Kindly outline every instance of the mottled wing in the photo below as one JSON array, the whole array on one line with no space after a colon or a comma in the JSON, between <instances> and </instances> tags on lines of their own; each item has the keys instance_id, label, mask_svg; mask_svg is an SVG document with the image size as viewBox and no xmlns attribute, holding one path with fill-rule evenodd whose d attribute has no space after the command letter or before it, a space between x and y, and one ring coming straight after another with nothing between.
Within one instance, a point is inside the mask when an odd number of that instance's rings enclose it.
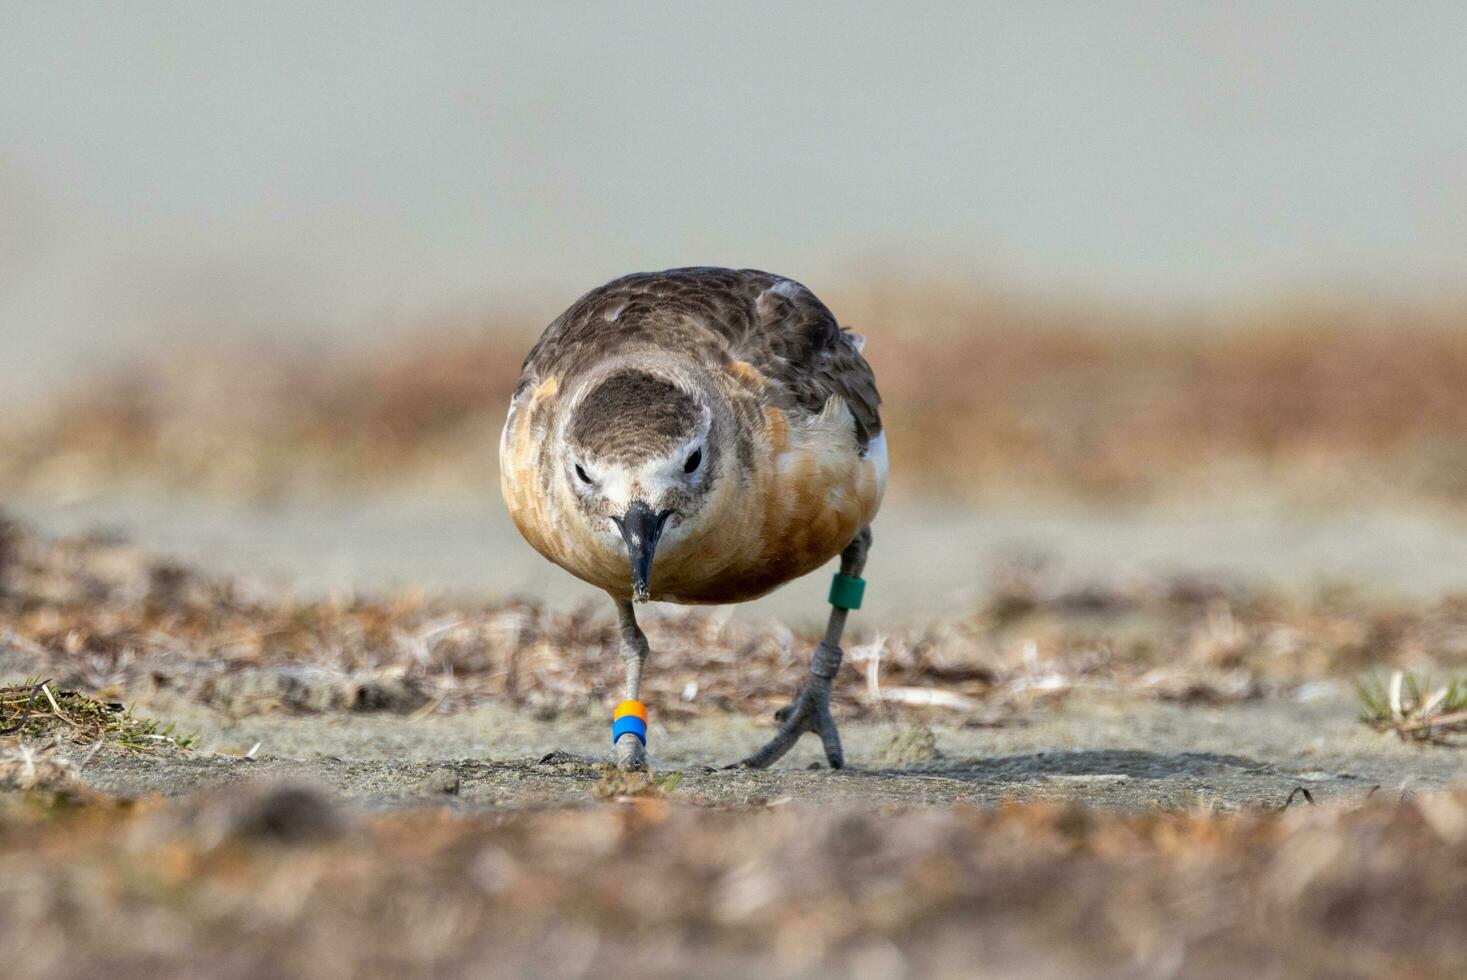
<instances>
[{"instance_id":1,"label":"mottled wing","mask_svg":"<svg viewBox=\"0 0 1467 980\"><path fill-rule=\"evenodd\" d=\"M860 352L861 339L840 327L829 309L802 284L748 269L739 273L751 288L755 317L754 331L742 341L740 354L766 376L781 385L800 408L812 414L820 412L833 395L844 401L854 417L858 443L863 449L881 432L880 399L871 368Z\"/></svg>"}]
</instances>

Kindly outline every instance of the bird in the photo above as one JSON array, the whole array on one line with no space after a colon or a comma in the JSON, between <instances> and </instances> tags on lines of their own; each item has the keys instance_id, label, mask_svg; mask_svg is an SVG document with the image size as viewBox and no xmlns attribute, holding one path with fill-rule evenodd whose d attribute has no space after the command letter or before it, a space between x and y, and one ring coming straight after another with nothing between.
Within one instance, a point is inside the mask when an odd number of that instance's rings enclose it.
<instances>
[{"instance_id":1,"label":"bird","mask_svg":"<svg viewBox=\"0 0 1467 980\"><path fill-rule=\"evenodd\" d=\"M886 487L889 460L876 383L860 336L844 328L809 288L792 279L753 269L689 267L627 275L587 292L548 325L523 362L499 443L501 489L514 524L543 557L608 594L617 609L626 698L619 710L643 721L612 730L616 763L623 769L646 768L645 708L639 701L642 673L651 650L635 614L639 603L730 604L758 598L840 556L826 632L812 655L809 677L793 703L776 714L780 730L763 748L733 765L766 769L808 732L819 734L830 768L842 768L845 759L830 708L831 685L842 660L840 644L849 610L858 607L872 527Z\"/></svg>"}]
</instances>

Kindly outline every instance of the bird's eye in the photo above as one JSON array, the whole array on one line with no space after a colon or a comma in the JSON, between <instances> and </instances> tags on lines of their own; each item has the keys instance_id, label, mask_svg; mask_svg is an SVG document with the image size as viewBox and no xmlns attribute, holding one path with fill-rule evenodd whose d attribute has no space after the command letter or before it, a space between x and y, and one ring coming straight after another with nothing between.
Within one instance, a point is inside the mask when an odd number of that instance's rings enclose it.
<instances>
[{"instance_id":1,"label":"bird's eye","mask_svg":"<svg viewBox=\"0 0 1467 980\"><path fill-rule=\"evenodd\" d=\"M691 453L685 462L684 467L684 472L690 474L696 471L701 463L702 457L701 447Z\"/></svg>"},{"instance_id":2,"label":"bird's eye","mask_svg":"<svg viewBox=\"0 0 1467 980\"><path fill-rule=\"evenodd\" d=\"M590 484L594 482L590 476L587 473L581 464L577 463L575 466L575 471L577 476L583 483Z\"/></svg>"}]
</instances>

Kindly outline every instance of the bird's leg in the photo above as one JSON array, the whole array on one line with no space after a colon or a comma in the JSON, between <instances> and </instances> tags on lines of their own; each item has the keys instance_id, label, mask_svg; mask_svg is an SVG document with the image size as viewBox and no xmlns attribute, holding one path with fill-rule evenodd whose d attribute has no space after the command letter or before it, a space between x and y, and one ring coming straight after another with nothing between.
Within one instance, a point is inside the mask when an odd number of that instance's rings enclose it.
<instances>
[{"instance_id":1,"label":"bird's leg","mask_svg":"<svg viewBox=\"0 0 1467 980\"><path fill-rule=\"evenodd\" d=\"M843 753L836 725L829 707L831 684L839 669L843 655L840 643L849 609L833 602L825 635L813 654L809 678L794 702L775 714L781 725L777 734L765 746L737 765L753 768L767 768L789 751L804 732L815 732L820 735L829 765L833 770L843 767ZM858 534L841 554L841 575L851 579L860 579L872 541L869 525Z\"/></svg>"},{"instance_id":2,"label":"bird's leg","mask_svg":"<svg viewBox=\"0 0 1467 980\"><path fill-rule=\"evenodd\" d=\"M620 623L620 652L625 666L625 699L635 701L640 700L639 695L643 665L650 651L646 637L636 620L633 604L629 599L616 598ZM645 748L641 740L633 733L624 733L617 740L615 746L618 767L624 770L646 768L647 762Z\"/></svg>"}]
</instances>

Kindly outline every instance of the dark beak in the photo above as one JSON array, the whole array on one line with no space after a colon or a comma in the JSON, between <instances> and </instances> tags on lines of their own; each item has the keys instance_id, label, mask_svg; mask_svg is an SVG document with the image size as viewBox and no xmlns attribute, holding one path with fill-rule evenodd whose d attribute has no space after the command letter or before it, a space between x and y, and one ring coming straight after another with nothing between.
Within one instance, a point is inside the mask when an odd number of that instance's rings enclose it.
<instances>
[{"instance_id":1,"label":"dark beak","mask_svg":"<svg viewBox=\"0 0 1467 980\"><path fill-rule=\"evenodd\" d=\"M649 598L649 581L656 545L671 511L655 513L642 501L634 501L623 517L612 517L625 541L630 562L634 601L646 602Z\"/></svg>"}]
</instances>

